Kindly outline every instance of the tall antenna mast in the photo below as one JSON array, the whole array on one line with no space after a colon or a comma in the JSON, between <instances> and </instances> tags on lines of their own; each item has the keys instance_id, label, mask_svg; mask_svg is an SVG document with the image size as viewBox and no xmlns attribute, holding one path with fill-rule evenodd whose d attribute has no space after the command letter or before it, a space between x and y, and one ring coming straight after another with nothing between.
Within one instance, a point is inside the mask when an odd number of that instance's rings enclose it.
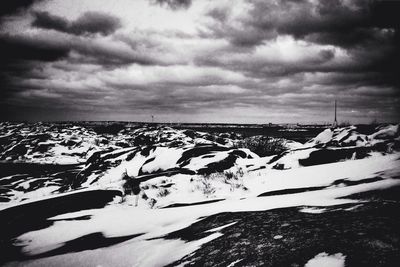
<instances>
[{"instance_id":1,"label":"tall antenna mast","mask_svg":"<svg viewBox=\"0 0 400 267\"><path fill-rule=\"evenodd\" d=\"M337 126L337 102L335 99L334 112L334 120L333 127L336 128Z\"/></svg>"}]
</instances>

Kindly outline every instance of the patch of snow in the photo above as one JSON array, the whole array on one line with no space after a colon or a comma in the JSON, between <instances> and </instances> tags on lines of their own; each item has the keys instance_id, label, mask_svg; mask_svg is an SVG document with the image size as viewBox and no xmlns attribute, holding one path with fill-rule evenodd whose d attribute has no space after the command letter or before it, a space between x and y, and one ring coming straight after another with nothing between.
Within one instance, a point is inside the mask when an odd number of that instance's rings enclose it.
<instances>
[{"instance_id":1,"label":"patch of snow","mask_svg":"<svg viewBox=\"0 0 400 267\"><path fill-rule=\"evenodd\" d=\"M360 203L359 205L355 205L351 207L344 209L346 211L351 211L356 209L362 206Z\"/></svg>"},{"instance_id":2,"label":"patch of snow","mask_svg":"<svg viewBox=\"0 0 400 267\"><path fill-rule=\"evenodd\" d=\"M304 147L304 143L303 145L302 143L291 140L286 140L284 143L285 147L290 150L292 150L302 148Z\"/></svg>"},{"instance_id":3,"label":"patch of snow","mask_svg":"<svg viewBox=\"0 0 400 267\"><path fill-rule=\"evenodd\" d=\"M345 260L346 256L341 253L337 253L332 255L328 255L327 253L323 252L324 253L320 253L313 258L308 261L305 265L305 267L320 267L322 266L327 267L344 267L345 265Z\"/></svg>"},{"instance_id":4,"label":"patch of snow","mask_svg":"<svg viewBox=\"0 0 400 267\"><path fill-rule=\"evenodd\" d=\"M53 195L54 192L58 192L58 189L61 187L59 186L44 186L46 187L41 187L37 189L32 191L26 192L22 194L17 195L16 198L13 199L14 202L19 202L24 203L26 202L21 202L23 198L24 199L29 199L36 200L44 198L48 196ZM0 209L1 211L1 207Z\"/></svg>"},{"instance_id":5,"label":"patch of snow","mask_svg":"<svg viewBox=\"0 0 400 267\"><path fill-rule=\"evenodd\" d=\"M309 142L307 143L311 144L315 144L326 143L330 141L332 139L333 135L333 131L330 129L325 129L324 131L319 134L313 139Z\"/></svg>"},{"instance_id":6,"label":"patch of snow","mask_svg":"<svg viewBox=\"0 0 400 267\"><path fill-rule=\"evenodd\" d=\"M307 148L309 149L296 150L290 151L285 155L281 158L272 164L273 165L279 164L283 164L284 168L284 169L293 168L298 168L301 166L299 162L300 159L305 159L309 157L312 152L318 150L315 148Z\"/></svg>"},{"instance_id":7,"label":"patch of snow","mask_svg":"<svg viewBox=\"0 0 400 267\"><path fill-rule=\"evenodd\" d=\"M142 167L142 171L146 173L152 173L158 171L167 170L165 169L173 168L177 166L177 162L182 156L183 151L181 148L177 149L175 148L157 147L156 150L150 155L152 156L147 159L154 159L148 163L144 164Z\"/></svg>"},{"instance_id":8,"label":"patch of snow","mask_svg":"<svg viewBox=\"0 0 400 267\"><path fill-rule=\"evenodd\" d=\"M227 267L231 267L235 266L235 265L243 260L244 259L240 259L238 260L237 260L229 264Z\"/></svg>"},{"instance_id":9,"label":"patch of snow","mask_svg":"<svg viewBox=\"0 0 400 267\"><path fill-rule=\"evenodd\" d=\"M194 138L194 142L196 145L203 144L210 144L208 145L214 144L214 142L203 138L196 138L195 140Z\"/></svg>"},{"instance_id":10,"label":"patch of snow","mask_svg":"<svg viewBox=\"0 0 400 267\"><path fill-rule=\"evenodd\" d=\"M312 207L310 208L301 208L303 209L299 210L299 212L308 213L315 214L319 214L323 213L328 209L322 208L318 208Z\"/></svg>"},{"instance_id":11,"label":"patch of snow","mask_svg":"<svg viewBox=\"0 0 400 267\"><path fill-rule=\"evenodd\" d=\"M237 223L238 222L233 222L222 226L213 228L213 229L206 230L205 232L218 232L225 228L229 227Z\"/></svg>"},{"instance_id":12,"label":"patch of snow","mask_svg":"<svg viewBox=\"0 0 400 267\"><path fill-rule=\"evenodd\" d=\"M169 240L165 239L147 240L142 240L135 242L135 239L129 240L120 244L103 249L86 250L79 252L47 257L23 262L23 265L36 266L66 266L109 266L122 267L126 266L141 267L162 267L180 259L185 256L199 249L202 244L209 242L223 235L219 233L214 233L199 240L188 242L178 239ZM13 266L18 265L14 262L9 262L4 266Z\"/></svg>"},{"instance_id":13,"label":"patch of snow","mask_svg":"<svg viewBox=\"0 0 400 267\"><path fill-rule=\"evenodd\" d=\"M369 136L372 139L386 139L395 137L399 135L399 124L395 125L389 125L385 127L381 128L381 129L374 133Z\"/></svg>"},{"instance_id":14,"label":"patch of snow","mask_svg":"<svg viewBox=\"0 0 400 267\"><path fill-rule=\"evenodd\" d=\"M206 166L211 163L220 161L228 157L229 153L228 151L223 151L221 152L217 152L213 153L214 157L201 157L192 158L187 166L184 166L187 168L195 171L200 169Z\"/></svg>"}]
</instances>

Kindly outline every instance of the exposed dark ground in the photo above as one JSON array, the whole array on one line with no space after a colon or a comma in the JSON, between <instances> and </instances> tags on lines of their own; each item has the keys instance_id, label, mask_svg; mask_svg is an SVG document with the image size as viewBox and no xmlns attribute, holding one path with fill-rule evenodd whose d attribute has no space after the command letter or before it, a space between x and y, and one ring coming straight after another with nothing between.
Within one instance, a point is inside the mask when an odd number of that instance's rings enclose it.
<instances>
[{"instance_id":1,"label":"exposed dark ground","mask_svg":"<svg viewBox=\"0 0 400 267\"><path fill-rule=\"evenodd\" d=\"M400 230L399 226L400 212L400 187L390 189L359 194L351 198L368 199L372 202L328 207L326 212L319 214L298 212L302 207L287 208L257 212L223 213L208 217L196 223L185 229L169 234L166 238L179 238L189 241L202 238L210 234L203 231L235 222L235 224L220 231L224 235L203 245L201 249L168 266L175 266L185 262L189 266L226 266L233 262L240 260L234 266L303 266L311 259L321 252L325 252L329 254L341 253L346 256L345 266L400 266ZM344 210L351 207L355 209Z\"/></svg>"},{"instance_id":2,"label":"exposed dark ground","mask_svg":"<svg viewBox=\"0 0 400 267\"><path fill-rule=\"evenodd\" d=\"M79 164L66 164L62 165L54 164L46 164L30 163L8 162L0 162L0 177L4 177L9 175L20 174L28 174L32 176L37 175L47 175L51 173L61 172L69 170L76 170L80 168Z\"/></svg>"}]
</instances>

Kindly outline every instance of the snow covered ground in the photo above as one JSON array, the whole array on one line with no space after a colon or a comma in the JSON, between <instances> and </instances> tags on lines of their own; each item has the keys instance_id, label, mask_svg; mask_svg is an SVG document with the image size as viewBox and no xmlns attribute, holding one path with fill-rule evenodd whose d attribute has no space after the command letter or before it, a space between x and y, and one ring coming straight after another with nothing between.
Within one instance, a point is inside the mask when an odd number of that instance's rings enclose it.
<instances>
[{"instance_id":1,"label":"snow covered ground","mask_svg":"<svg viewBox=\"0 0 400 267\"><path fill-rule=\"evenodd\" d=\"M356 194L400 186L399 125L377 127L375 133L368 135L359 133L356 127L350 127L326 130L305 144L288 141L281 143L284 151L276 155L260 156L245 147L239 147L240 136L211 135L205 133L167 128L148 129L144 128L124 129L117 135L105 137L109 144L100 145L103 137L86 129L74 127L51 132L47 127L48 140L26 144L27 137L14 137L14 141L3 146L2 159L28 163L54 162L69 163L72 157L78 164L64 170L40 170L29 176L14 171L0 179L2 190L1 216L6 225L1 229L12 228L8 241L3 241L6 250L18 250L17 255L4 261L5 266L165 266L192 254L206 244L222 238L226 229L235 226L235 222L227 223L205 230L201 238L188 241L166 237L214 215L229 212L241 212L262 211L301 206L301 212L313 214L324 214L331 206L352 205L341 210L350 211L366 201L347 197ZM113 200L91 205L91 198L84 198L88 205L80 207L79 201L73 202L75 206L42 214L43 220L33 227L22 230L11 224L19 210L34 212L38 207L49 206L53 203L66 203L85 194L112 191ZM322 252L309 260L305 266L316 266L322 262L343 267L347 256ZM140 180L142 193L137 206L133 195L124 195L123 172ZM9 139L15 129L22 126L28 136L33 132L25 125L3 125L2 136ZM54 144L40 152L35 148L43 143ZM14 146L26 147L17 153ZM67 144L62 138L76 142ZM274 235L276 240L282 239L282 235ZM68 180L59 177L68 173ZM239 258L234 265L242 266ZM85 150L85 154L75 152L80 149ZM42 157L34 157L35 153L42 153ZM75 137L69 138L67 132Z\"/></svg>"}]
</instances>

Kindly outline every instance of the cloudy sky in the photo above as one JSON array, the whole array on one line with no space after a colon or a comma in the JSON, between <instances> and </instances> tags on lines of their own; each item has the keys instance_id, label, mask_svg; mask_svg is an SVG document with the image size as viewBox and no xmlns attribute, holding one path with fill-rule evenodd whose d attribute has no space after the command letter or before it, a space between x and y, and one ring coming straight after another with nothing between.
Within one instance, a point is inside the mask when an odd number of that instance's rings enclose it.
<instances>
[{"instance_id":1,"label":"cloudy sky","mask_svg":"<svg viewBox=\"0 0 400 267\"><path fill-rule=\"evenodd\" d=\"M110 120L149 121L154 114L156 121L171 122L225 122L248 123L288 122L315 123L332 121L334 99L338 100L339 120L355 123L368 123L374 120L383 121L400 121L400 36L400 1L348 0L165 0L1 0L0 5L0 120Z\"/></svg>"}]
</instances>

